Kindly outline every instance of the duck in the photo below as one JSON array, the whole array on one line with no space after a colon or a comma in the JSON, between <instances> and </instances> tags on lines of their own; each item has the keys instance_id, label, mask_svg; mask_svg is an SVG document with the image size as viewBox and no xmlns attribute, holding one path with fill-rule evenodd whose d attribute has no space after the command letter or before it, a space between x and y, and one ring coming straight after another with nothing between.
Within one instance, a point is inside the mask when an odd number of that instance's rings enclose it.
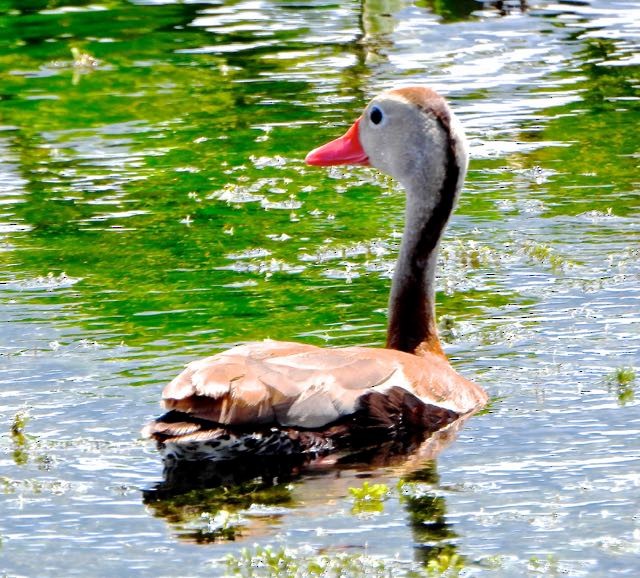
<instances>
[{"instance_id":1,"label":"duck","mask_svg":"<svg viewBox=\"0 0 640 578\"><path fill-rule=\"evenodd\" d=\"M435 309L437 259L441 238L459 197L468 167L468 148L463 128L444 98L430 87L412 86L386 90L373 98L359 117L343 135L309 152L304 161L311 166L354 165L373 167L397 180L406 192L404 228L390 290L386 346L325 348L303 343L268 340L243 343L206 358L193 361L163 389L161 404L167 413L145 425L142 436L155 441L165 464L285 456L322 456L352 447L372 447L390 440L429 435L475 413L485 405L488 398L484 388L456 372L446 356L438 336Z\"/></svg>"}]
</instances>

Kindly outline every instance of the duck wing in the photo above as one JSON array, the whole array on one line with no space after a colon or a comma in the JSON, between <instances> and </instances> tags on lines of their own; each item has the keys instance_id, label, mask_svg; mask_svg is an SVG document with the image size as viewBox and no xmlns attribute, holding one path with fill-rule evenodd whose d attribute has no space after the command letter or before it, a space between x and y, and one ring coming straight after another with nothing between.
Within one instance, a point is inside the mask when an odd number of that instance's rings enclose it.
<instances>
[{"instance_id":1,"label":"duck wing","mask_svg":"<svg viewBox=\"0 0 640 578\"><path fill-rule=\"evenodd\" d=\"M227 426L276 426L311 429L322 427L356 411L361 397L369 391L406 383L400 364L393 360L363 357L361 348L325 349L309 345L284 342L264 341L245 344L216 355L190 363L163 391L163 406L168 410L177 410L193 417Z\"/></svg>"}]
</instances>

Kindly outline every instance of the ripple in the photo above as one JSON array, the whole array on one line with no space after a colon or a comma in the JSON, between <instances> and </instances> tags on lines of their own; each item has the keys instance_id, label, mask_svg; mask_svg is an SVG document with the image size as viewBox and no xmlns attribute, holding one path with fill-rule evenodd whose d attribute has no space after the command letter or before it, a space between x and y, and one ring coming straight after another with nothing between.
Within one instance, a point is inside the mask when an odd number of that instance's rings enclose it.
<instances>
[{"instance_id":1,"label":"ripple","mask_svg":"<svg viewBox=\"0 0 640 578\"><path fill-rule=\"evenodd\" d=\"M41 276L29 279L20 280L5 284L5 287L19 290L38 291L54 291L58 289L68 288L83 280L82 278L74 278L69 276L63 272L57 275L50 272L45 276Z\"/></svg>"},{"instance_id":2,"label":"ripple","mask_svg":"<svg viewBox=\"0 0 640 578\"><path fill-rule=\"evenodd\" d=\"M621 367L637 373L639 265L633 130L634 78L628 67L637 61L639 9L633 1L543 2L503 15L490 4L475 3L470 14L446 12L465 3L282 3L252 1L210 4L166 0L139 0L103 8L99 33L86 23L92 6L0 15L6 31L0 148L0 232L8 282L0 285L0 419L9 425L22 410L29 416L22 436L0 435L3 566L14 575L94 574L98 557L102 574L180 575L187 561L193 575L223 575L226 555L255 563L263 545L283 546L298 565L349 561L373 577L380 562L388 574L423 573L458 560L472 576L568 575L613 577L635 571L638 555L639 452L638 383L620 383ZM178 501L143 504L139 491L161 479L161 464L153 448L137 440L140 425L156 414L161 387L188 361L244 339L289 338L331 346L384 344L388 286L399 244L402 200L397 188L373 169L335 167L325 170L303 166L303 152L340 132L378 88L427 82L449 97L469 136L472 160L468 182L442 245L437 282L441 335L455 369L484 384L493 397L489 409L470 420L437 460L401 462L389 468L370 463L336 468L329 462L288 484L269 484L288 501L274 505L255 492L239 507L225 491L201 492L183 509ZM380 513L353 516L349 487L361 487L364 479L393 489ZM194 548L204 534L219 541ZM74 275L65 280L56 262ZM228 528L235 541L221 539Z\"/></svg>"}]
</instances>

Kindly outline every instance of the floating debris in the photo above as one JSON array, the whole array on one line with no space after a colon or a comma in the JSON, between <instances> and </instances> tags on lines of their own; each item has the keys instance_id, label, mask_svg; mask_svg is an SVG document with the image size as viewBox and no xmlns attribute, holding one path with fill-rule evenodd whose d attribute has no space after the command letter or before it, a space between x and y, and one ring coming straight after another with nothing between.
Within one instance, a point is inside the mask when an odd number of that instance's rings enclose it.
<instances>
[{"instance_id":1,"label":"floating debris","mask_svg":"<svg viewBox=\"0 0 640 578\"><path fill-rule=\"evenodd\" d=\"M283 242L289 240L293 237L290 236L285 233L280 233L282 234L269 234L268 233L267 238L274 241Z\"/></svg>"},{"instance_id":2,"label":"floating debris","mask_svg":"<svg viewBox=\"0 0 640 578\"><path fill-rule=\"evenodd\" d=\"M284 167L286 164L286 160L284 157L277 155L273 157L264 156L258 157L251 155L249 158L253 164L256 168L261 169L267 167Z\"/></svg>"},{"instance_id":3,"label":"floating debris","mask_svg":"<svg viewBox=\"0 0 640 578\"><path fill-rule=\"evenodd\" d=\"M261 195L252 194L246 187L234 184L226 184L223 188L210 194L206 199L214 199L224 201L230 204L241 204L245 203L258 202L262 201L264 197Z\"/></svg>"},{"instance_id":4,"label":"floating debris","mask_svg":"<svg viewBox=\"0 0 640 578\"><path fill-rule=\"evenodd\" d=\"M71 47L71 51L73 58L73 64L74 68L79 69L86 69L91 70L97 67L100 63L100 61L88 53L82 51L76 47Z\"/></svg>"},{"instance_id":5,"label":"floating debris","mask_svg":"<svg viewBox=\"0 0 640 578\"><path fill-rule=\"evenodd\" d=\"M319 249L315 254L303 253L299 255L300 261L309 262L323 263L329 261L360 256L371 256L375 258L380 258L390 253L391 249L386 241L378 239L373 239L367 242L356 242L348 245ZM331 243L329 239L326 243Z\"/></svg>"},{"instance_id":6,"label":"floating debris","mask_svg":"<svg viewBox=\"0 0 640 578\"><path fill-rule=\"evenodd\" d=\"M273 202L263 198L261 202L262 207L266 209L278 209L293 210L301 208L303 204L301 201L296 200L292 198L288 200L284 201L277 202Z\"/></svg>"},{"instance_id":7,"label":"floating debris","mask_svg":"<svg viewBox=\"0 0 640 578\"><path fill-rule=\"evenodd\" d=\"M518 175L522 178L528 181L532 182L536 184L541 184L547 181L549 178L557 173L556 171L548 169L544 169L541 167L536 165L526 169L517 169L512 171Z\"/></svg>"},{"instance_id":8,"label":"floating debris","mask_svg":"<svg viewBox=\"0 0 640 578\"><path fill-rule=\"evenodd\" d=\"M225 258L232 260L245 259L259 258L266 257L271 255L271 251L267 250L269 249L260 248L246 250L239 253L232 253L225 255Z\"/></svg>"},{"instance_id":9,"label":"floating debris","mask_svg":"<svg viewBox=\"0 0 640 578\"><path fill-rule=\"evenodd\" d=\"M38 290L53 291L57 289L71 287L83 279L70 277L64 272L63 272L56 276L54 273L50 272L45 276L41 276L31 279L23 280L15 283L16 288L20 290Z\"/></svg>"},{"instance_id":10,"label":"floating debris","mask_svg":"<svg viewBox=\"0 0 640 578\"><path fill-rule=\"evenodd\" d=\"M327 278L339 280L345 280L346 283L351 283L353 279L360 277L360 273L354 270L355 265L351 263L346 263L344 269L328 269L323 271L322 275Z\"/></svg>"},{"instance_id":11,"label":"floating debris","mask_svg":"<svg viewBox=\"0 0 640 578\"><path fill-rule=\"evenodd\" d=\"M218 270L228 270L240 273L265 274L268 276L274 273L281 273L296 274L300 273L307 268L302 265L291 265L279 259L271 259L257 262L253 261L237 261L230 265L218 268Z\"/></svg>"},{"instance_id":12,"label":"floating debris","mask_svg":"<svg viewBox=\"0 0 640 578\"><path fill-rule=\"evenodd\" d=\"M613 211L612 207L608 207L606 211L593 210L578 214L577 216L581 218L589 221L593 223L597 223L606 220L613 219L617 218Z\"/></svg>"}]
</instances>

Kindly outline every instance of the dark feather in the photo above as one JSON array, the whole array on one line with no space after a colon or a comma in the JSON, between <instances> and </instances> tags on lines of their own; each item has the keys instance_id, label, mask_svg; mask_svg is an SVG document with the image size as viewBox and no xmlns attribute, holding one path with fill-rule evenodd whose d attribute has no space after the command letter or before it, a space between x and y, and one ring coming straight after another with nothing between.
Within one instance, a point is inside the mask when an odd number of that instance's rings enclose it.
<instances>
[{"instance_id":1,"label":"dark feather","mask_svg":"<svg viewBox=\"0 0 640 578\"><path fill-rule=\"evenodd\" d=\"M415 395L400 387L392 387L383 393L371 391L361 397L357 411L321 428L243 428L226 426L173 410L153 422L146 427L146 435L156 440L161 451L169 444L180 449L180 459L204 459L209 452L211 459L235 459L240 452L258 455L307 454L320 455L337 450L370 447L381 442L426 436L448 425L460 417L458 413L423 402ZM228 454L221 444L210 443L218 440L223 442Z\"/></svg>"}]
</instances>

